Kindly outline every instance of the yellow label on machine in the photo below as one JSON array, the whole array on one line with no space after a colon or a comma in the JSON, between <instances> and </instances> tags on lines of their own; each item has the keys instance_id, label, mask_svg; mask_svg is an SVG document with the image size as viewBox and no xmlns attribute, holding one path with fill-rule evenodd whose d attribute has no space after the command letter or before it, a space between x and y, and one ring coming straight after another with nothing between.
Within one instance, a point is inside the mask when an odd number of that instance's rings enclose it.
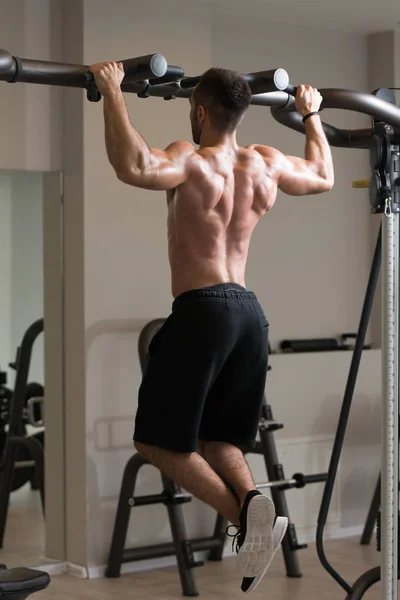
<instances>
[{"instance_id":1,"label":"yellow label on machine","mask_svg":"<svg viewBox=\"0 0 400 600\"><path fill-rule=\"evenodd\" d=\"M368 188L370 184L370 180L369 179L365 179L363 180L357 180L352 182L352 187L355 188Z\"/></svg>"}]
</instances>

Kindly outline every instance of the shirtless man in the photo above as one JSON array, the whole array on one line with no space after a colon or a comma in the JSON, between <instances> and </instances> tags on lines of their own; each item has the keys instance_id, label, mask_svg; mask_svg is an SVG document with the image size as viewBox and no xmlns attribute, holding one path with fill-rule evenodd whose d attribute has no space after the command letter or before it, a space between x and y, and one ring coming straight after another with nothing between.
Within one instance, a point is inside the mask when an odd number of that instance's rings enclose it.
<instances>
[{"instance_id":1,"label":"shirtless man","mask_svg":"<svg viewBox=\"0 0 400 600\"><path fill-rule=\"evenodd\" d=\"M318 114L322 98L317 90L303 84L297 88L296 107L305 118L306 136L305 159L285 156L276 149L260 145L238 147L236 131L250 104L251 91L243 76L231 71L213 68L204 73L190 99L190 117L194 142L199 145L198 151L188 142L174 142L164 150L150 148L131 124L120 87L124 74L120 63L101 63L91 66L99 91L103 94L106 147L109 160L120 181L142 189L166 191L168 208L168 236L173 298L172 313L152 340L149 350L149 362L140 387L134 437L136 449L167 476L220 513L237 528L238 569L242 579L241 589L246 592L254 590L265 573L286 531L287 518L276 516L271 498L258 492L242 451L252 446L256 437L266 381L269 324L254 293L246 289L245 269L251 235L258 222L273 206L279 189L287 194L299 196L326 192L332 188L334 177L331 153Z\"/></svg>"}]
</instances>

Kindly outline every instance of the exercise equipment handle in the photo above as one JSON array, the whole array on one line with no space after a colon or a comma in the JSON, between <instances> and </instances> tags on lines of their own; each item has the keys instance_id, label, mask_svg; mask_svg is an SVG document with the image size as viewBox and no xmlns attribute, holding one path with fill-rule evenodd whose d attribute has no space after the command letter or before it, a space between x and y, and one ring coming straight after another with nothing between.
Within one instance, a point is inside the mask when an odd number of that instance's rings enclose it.
<instances>
[{"instance_id":1,"label":"exercise equipment handle","mask_svg":"<svg viewBox=\"0 0 400 600\"><path fill-rule=\"evenodd\" d=\"M319 90L323 98L321 109L344 109L367 115L394 127L400 129L400 110L396 105L373 94L344 89L327 88ZM324 130L330 145L340 147L369 148L373 129L361 129L355 130L339 129L323 121ZM295 110L294 103L289 103L284 107L271 109L272 116L280 123L303 134L305 130L301 115ZM264 105L268 106L267 93L262 99Z\"/></svg>"},{"instance_id":2,"label":"exercise equipment handle","mask_svg":"<svg viewBox=\"0 0 400 600\"><path fill-rule=\"evenodd\" d=\"M87 88L93 83L93 76L88 70L90 66L21 58L12 56L5 50L0 50L0 80L8 82L19 82L82 88ZM156 78L165 76L168 66L166 58L160 54L153 54L120 61L124 65L125 75L124 81L138 81L151 78Z\"/></svg>"},{"instance_id":3,"label":"exercise equipment handle","mask_svg":"<svg viewBox=\"0 0 400 600\"><path fill-rule=\"evenodd\" d=\"M247 74L243 76L248 82L253 94L262 93L266 93L274 91L283 91L289 86L289 77L287 72L281 68L271 70Z\"/></svg>"},{"instance_id":4,"label":"exercise equipment handle","mask_svg":"<svg viewBox=\"0 0 400 600\"><path fill-rule=\"evenodd\" d=\"M249 84L253 94L258 94L276 91L291 91L287 93L292 93L296 88L289 85L289 77L287 71L281 68L274 69L247 74L243 74L243 76ZM192 89L200 82L200 76L196 77L186 77L180 82L182 90Z\"/></svg>"},{"instance_id":5,"label":"exercise equipment handle","mask_svg":"<svg viewBox=\"0 0 400 600\"><path fill-rule=\"evenodd\" d=\"M285 88L285 90L284 91L294 97L296 96L297 92L297 87L290 84Z\"/></svg>"},{"instance_id":6,"label":"exercise equipment handle","mask_svg":"<svg viewBox=\"0 0 400 600\"><path fill-rule=\"evenodd\" d=\"M149 80L149 85L160 85L180 81L184 76L184 70L178 66L168 65L166 73L162 76L156 77Z\"/></svg>"},{"instance_id":7,"label":"exercise equipment handle","mask_svg":"<svg viewBox=\"0 0 400 600\"><path fill-rule=\"evenodd\" d=\"M125 75L124 81L138 81L153 78L159 78L164 77L167 72L168 66L166 58L160 54L151 54L149 55L118 61L123 64Z\"/></svg>"}]
</instances>

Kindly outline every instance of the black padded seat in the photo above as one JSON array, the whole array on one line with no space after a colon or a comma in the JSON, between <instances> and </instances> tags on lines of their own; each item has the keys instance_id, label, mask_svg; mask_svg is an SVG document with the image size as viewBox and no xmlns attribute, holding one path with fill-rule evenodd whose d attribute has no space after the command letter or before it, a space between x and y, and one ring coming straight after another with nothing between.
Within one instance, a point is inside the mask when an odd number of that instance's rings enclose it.
<instances>
[{"instance_id":1,"label":"black padded seat","mask_svg":"<svg viewBox=\"0 0 400 600\"><path fill-rule=\"evenodd\" d=\"M50 584L50 576L45 572L24 567L7 569L2 564L0 567L0 598L9 598L15 600L24 600L31 594L44 589Z\"/></svg>"}]
</instances>

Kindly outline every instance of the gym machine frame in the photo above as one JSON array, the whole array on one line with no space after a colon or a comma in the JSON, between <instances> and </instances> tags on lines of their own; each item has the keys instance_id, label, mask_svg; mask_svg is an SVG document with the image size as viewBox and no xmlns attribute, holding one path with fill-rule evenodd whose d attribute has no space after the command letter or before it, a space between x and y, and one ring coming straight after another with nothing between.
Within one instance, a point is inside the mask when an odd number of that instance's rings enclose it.
<instances>
[{"instance_id":1,"label":"gym machine frame","mask_svg":"<svg viewBox=\"0 0 400 600\"><path fill-rule=\"evenodd\" d=\"M5 533L10 495L12 491L14 468L35 468L35 477L40 494L43 513L45 508L44 463L44 452L43 447L35 437L25 435L23 428L23 414L32 352L35 341L44 330L44 319L39 319L31 324L24 334L17 355L15 385L11 401L9 427L5 440L4 448L0 460L0 548L3 548L4 537ZM20 463L17 459L18 448L22 446L26 448L32 460Z\"/></svg>"},{"instance_id":2,"label":"gym machine frame","mask_svg":"<svg viewBox=\"0 0 400 600\"><path fill-rule=\"evenodd\" d=\"M399 446L398 442L399 398L398 366L399 362L399 245L400 181L400 109L396 106L394 96L389 90L381 89L370 95L347 90L322 89L323 102L321 108L343 108L372 116L372 128L359 130L341 130L324 123L324 129L331 146L369 149L372 174L370 185L370 201L373 214L382 214L381 223L360 321L356 343L350 368L318 521L316 541L318 555L323 566L347 593L347 600L359 600L375 582L382 580L382 598L386 600L397 600L398 584L398 524ZM382 256L383 260L382 285L382 446L381 469L381 516L378 534L382 565L366 572L351 586L339 576L327 560L323 546L323 535L344 439L347 423L379 273ZM284 110L272 109L272 114L277 121L300 132L305 132L300 116L288 104Z\"/></svg>"},{"instance_id":3,"label":"gym machine frame","mask_svg":"<svg viewBox=\"0 0 400 600\"><path fill-rule=\"evenodd\" d=\"M321 109L335 108L358 112L373 117L373 128L350 130L340 129L324 123L326 136L332 146L372 150L377 138L375 134L382 127L386 132L386 146L389 150L386 160L381 157L371 180L372 211L382 215L382 240L378 239L383 255L382 366L382 462L381 479L382 487L381 566L366 573L351 587L343 581L329 564L323 551L322 536L333 488L363 344L362 333L369 316L367 293L341 413L317 528L317 549L322 564L342 586L353 600L360 598L370 586L381 578L383 587L382 596L383 600L397 600L398 556L398 439L399 394L398 385L399 333L399 233L400 110L395 104L389 90L379 90L375 95L348 90L327 88L320 90L323 98ZM156 54L123 61L125 73L121 86L122 91L136 94L142 98L154 96L167 100L189 97L199 78L187 78L180 67L170 66L162 55ZM88 101L97 102L101 97L87 66L23 59L13 56L5 50L0 50L0 80L12 83L20 82L86 88ZM253 93L251 104L272 107L272 115L280 123L302 133L306 130L294 105L295 87L290 85L286 70L277 69L245 75ZM368 288L372 286L373 268Z\"/></svg>"}]
</instances>

